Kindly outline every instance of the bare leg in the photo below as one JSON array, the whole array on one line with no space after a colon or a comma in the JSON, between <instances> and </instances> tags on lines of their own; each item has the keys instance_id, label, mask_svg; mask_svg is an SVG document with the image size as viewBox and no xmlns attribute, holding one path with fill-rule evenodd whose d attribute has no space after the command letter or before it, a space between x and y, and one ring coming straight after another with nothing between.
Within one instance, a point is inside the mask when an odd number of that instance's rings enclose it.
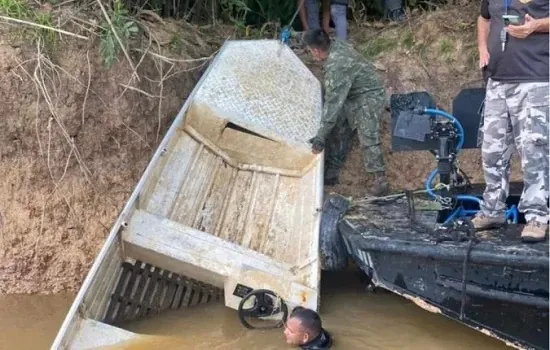
<instances>
[{"instance_id":1,"label":"bare leg","mask_svg":"<svg viewBox=\"0 0 550 350\"><path fill-rule=\"evenodd\" d=\"M303 30L306 31L309 29L309 25L307 19L307 12L304 3L305 0L297 0L297 5L299 8L299 14L302 25Z\"/></svg>"},{"instance_id":2,"label":"bare leg","mask_svg":"<svg viewBox=\"0 0 550 350\"><path fill-rule=\"evenodd\" d=\"M330 30L331 8L331 1L329 0L323 0L322 3L322 27L324 31L328 34Z\"/></svg>"}]
</instances>

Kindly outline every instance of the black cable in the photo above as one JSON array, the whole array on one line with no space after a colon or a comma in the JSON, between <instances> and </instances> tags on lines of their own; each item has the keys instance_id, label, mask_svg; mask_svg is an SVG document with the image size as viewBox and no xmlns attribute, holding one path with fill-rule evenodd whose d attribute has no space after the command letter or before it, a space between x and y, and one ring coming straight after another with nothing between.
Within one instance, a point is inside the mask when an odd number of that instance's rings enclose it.
<instances>
[{"instance_id":1,"label":"black cable","mask_svg":"<svg viewBox=\"0 0 550 350\"><path fill-rule=\"evenodd\" d=\"M460 320L463 320L464 316L464 312L466 301L466 291L467 279L466 281L469 260L470 258L470 254L474 246L477 242L477 238L475 235L475 228L473 224L470 220L464 220L468 227L468 232L469 242L467 248L466 254L463 263L462 283L461 294L462 292L461 301L460 316Z\"/></svg>"}]
</instances>

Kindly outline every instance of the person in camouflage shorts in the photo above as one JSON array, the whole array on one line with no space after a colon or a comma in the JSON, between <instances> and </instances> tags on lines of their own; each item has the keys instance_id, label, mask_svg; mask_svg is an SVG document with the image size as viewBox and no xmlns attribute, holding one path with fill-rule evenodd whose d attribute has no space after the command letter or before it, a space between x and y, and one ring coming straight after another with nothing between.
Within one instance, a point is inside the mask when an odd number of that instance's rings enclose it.
<instances>
[{"instance_id":1,"label":"person in camouflage shorts","mask_svg":"<svg viewBox=\"0 0 550 350\"><path fill-rule=\"evenodd\" d=\"M324 107L321 125L316 136L311 139L313 153L321 153L326 147L325 158L325 184L330 185L337 184L341 166L349 150L352 132L357 130L363 153L365 168L368 173L375 174L375 183L371 194L377 196L385 195L389 190L389 185L386 179L384 157L381 149L379 132L386 100L385 91L373 65L367 61L348 43L336 38L331 40L323 30L318 29L305 32L304 41L309 48L315 59L324 62L325 81L324 86Z\"/></svg>"},{"instance_id":2,"label":"person in camouflage shorts","mask_svg":"<svg viewBox=\"0 0 550 350\"><path fill-rule=\"evenodd\" d=\"M548 0L532 0L528 2L512 0L507 8L500 6L501 2L493 4L493 0L482 0L481 11L478 21L478 44L480 56L480 68L485 68L488 78L482 125L482 157L484 174L486 185L479 214L471 221L478 230L501 225L505 223L506 200L508 195L511 155L516 149L520 155L524 186L518 209L525 214L526 224L521 234L523 242L536 242L544 240L548 229L549 165L549 117L550 113L549 100L549 47L548 43L549 17ZM518 15L521 23L515 25L506 23L501 17L508 12Z\"/></svg>"}]
</instances>

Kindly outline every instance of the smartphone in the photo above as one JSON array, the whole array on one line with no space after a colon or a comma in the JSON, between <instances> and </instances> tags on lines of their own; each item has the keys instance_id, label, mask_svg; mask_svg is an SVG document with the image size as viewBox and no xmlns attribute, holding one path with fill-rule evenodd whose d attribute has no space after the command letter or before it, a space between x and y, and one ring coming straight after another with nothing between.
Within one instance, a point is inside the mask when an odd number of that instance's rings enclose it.
<instances>
[{"instance_id":1,"label":"smartphone","mask_svg":"<svg viewBox=\"0 0 550 350\"><path fill-rule=\"evenodd\" d=\"M520 23L520 17L516 15L503 15L504 24L507 25L511 24L514 25L519 25Z\"/></svg>"}]
</instances>

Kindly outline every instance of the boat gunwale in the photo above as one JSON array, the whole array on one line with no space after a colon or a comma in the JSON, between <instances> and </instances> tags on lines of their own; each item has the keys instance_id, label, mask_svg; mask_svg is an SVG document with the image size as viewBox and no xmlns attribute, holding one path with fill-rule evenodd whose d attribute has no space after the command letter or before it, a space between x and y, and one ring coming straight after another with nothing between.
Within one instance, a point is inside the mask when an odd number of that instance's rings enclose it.
<instances>
[{"instance_id":1,"label":"boat gunwale","mask_svg":"<svg viewBox=\"0 0 550 350\"><path fill-rule=\"evenodd\" d=\"M367 251L375 251L406 254L449 261L460 262L464 261L464 250L467 246L468 242L457 243L449 242L435 243L434 241L393 239L386 236L362 235L359 229L354 228L352 224L344 218L338 225L339 231L345 239L355 246L355 248ZM501 251L491 250L489 245L480 242L472 249L469 259L471 263L494 265L498 266L503 265L518 267L534 267L549 270L550 262L547 255L525 254L514 255L509 252L506 253Z\"/></svg>"},{"instance_id":2,"label":"boat gunwale","mask_svg":"<svg viewBox=\"0 0 550 350\"><path fill-rule=\"evenodd\" d=\"M227 39L195 86L191 93L187 98L156 150L144 172L114 224L107 238L88 273L61 326L51 347L52 350L57 349L61 346L70 325L74 320L79 309L89 288L99 269L101 262L105 257L109 248L119 236L121 226L123 226L127 217L132 210L142 190L145 186L151 174L159 160L165 152L165 146L178 130L185 119L187 110L206 79L218 60L222 51L229 45Z\"/></svg>"}]
</instances>

